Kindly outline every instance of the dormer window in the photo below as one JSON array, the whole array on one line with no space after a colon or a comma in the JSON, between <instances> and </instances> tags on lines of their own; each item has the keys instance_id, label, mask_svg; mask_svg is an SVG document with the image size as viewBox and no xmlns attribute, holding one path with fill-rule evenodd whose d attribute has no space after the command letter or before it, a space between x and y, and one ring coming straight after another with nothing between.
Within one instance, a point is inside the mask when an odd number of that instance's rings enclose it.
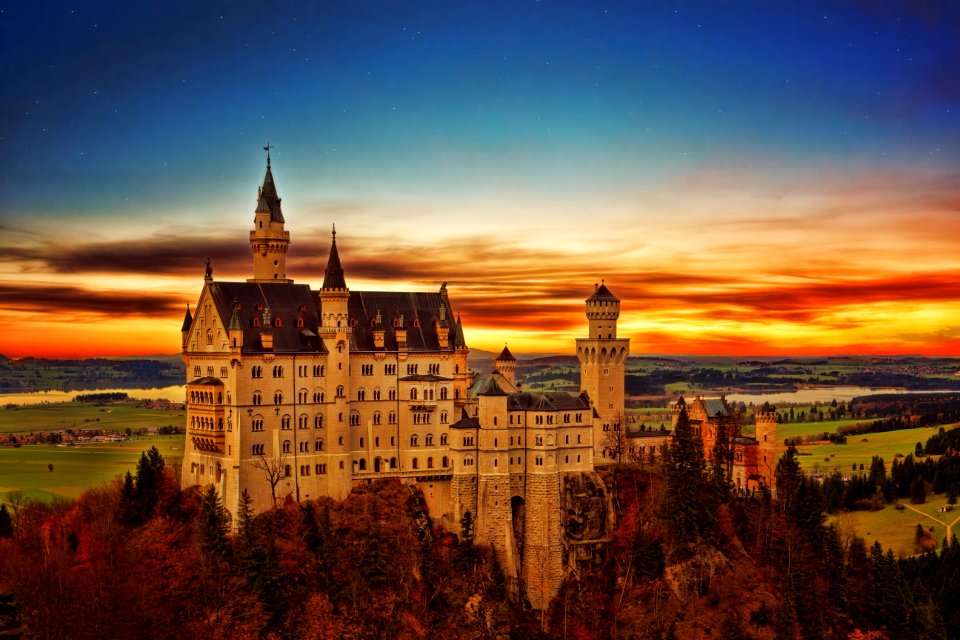
<instances>
[{"instance_id":1,"label":"dormer window","mask_svg":"<svg viewBox=\"0 0 960 640\"><path fill-rule=\"evenodd\" d=\"M275 317L273 323L274 327L278 327L278 328L282 326L281 318L279 316Z\"/></svg>"},{"instance_id":2,"label":"dormer window","mask_svg":"<svg viewBox=\"0 0 960 640\"><path fill-rule=\"evenodd\" d=\"M417 328L420 326L419 318L417 317L415 317L412 322L412 327Z\"/></svg>"},{"instance_id":3,"label":"dormer window","mask_svg":"<svg viewBox=\"0 0 960 640\"><path fill-rule=\"evenodd\" d=\"M264 306L262 303L258 303L256 307L258 311L262 311L261 312L264 310Z\"/></svg>"},{"instance_id":4,"label":"dormer window","mask_svg":"<svg viewBox=\"0 0 960 640\"><path fill-rule=\"evenodd\" d=\"M298 317L300 318L297 318L297 327L300 328L304 327L304 321L302 317Z\"/></svg>"},{"instance_id":5,"label":"dormer window","mask_svg":"<svg viewBox=\"0 0 960 640\"><path fill-rule=\"evenodd\" d=\"M349 326L352 327L356 327L358 323L357 319L355 317L351 317L349 320Z\"/></svg>"},{"instance_id":6,"label":"dormer window","mask_svg":"<svg viewBox=\"0 0 960 640\"><path fill-rule=\"evenodd\" d=\"M252 318L252 323L253 327L260 327L261 323L259 318L257 317Z\"/></svg>"}]
</instances>

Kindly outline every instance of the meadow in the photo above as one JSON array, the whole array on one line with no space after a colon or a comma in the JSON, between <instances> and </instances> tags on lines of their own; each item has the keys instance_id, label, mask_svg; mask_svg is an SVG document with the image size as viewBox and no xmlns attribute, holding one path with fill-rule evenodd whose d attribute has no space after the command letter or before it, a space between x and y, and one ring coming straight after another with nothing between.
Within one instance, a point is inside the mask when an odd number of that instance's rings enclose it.
<instances>
[{"instance_id":1,"label":"meadow","mask_svg":"<svg viewBox=\"0 0 960 640\"><path fill-rule=\"evenodd\" d=\"M57 498L75 498L88 488L108 482L128 471L134 472L142 451L156 445L168 463L175 462L182 457L185 436L181 435L132 437L128 442L116 443L88 444L73 446L31 445L19 447L0 447L0 501L11 491L23 491L26 497L44 501L51 501ZM53 471L48 469L52 463Z\"/></svg>"},{"instance_id":2,"label":"meadow","mask_svg":"<svg viewBox=\"0 0 960 640\"><path fill-rule=\"evenodd\" d=\"M122 431L127 428L153 428L169 425L185 425L185 412L181 410L160 410L138 407L136 402L126 402L101 404L69 402L35 405L0 409L0 433L27 433L37 431L56 431L71 428L99 428Z\"/></svg>"},{"instance_id":3,"label":"meadow","mask_svg":"<svg viewBox=\"0 0 960 640\"><path fill-rule=\"evenodd\" d=\"M848 437L847 444L835 444L825 443L798 447L800 464L805 472L829 473L836 470L846 474L852 472L854 464L863 466L868 470L873 456L879 456L884 459L888 470L896 454L913 454L917 442L925 444L928 438L937 432L940 427L927 427L925 428L907 429L878 433L869 433Z\"/></svg>"}]
</instances>

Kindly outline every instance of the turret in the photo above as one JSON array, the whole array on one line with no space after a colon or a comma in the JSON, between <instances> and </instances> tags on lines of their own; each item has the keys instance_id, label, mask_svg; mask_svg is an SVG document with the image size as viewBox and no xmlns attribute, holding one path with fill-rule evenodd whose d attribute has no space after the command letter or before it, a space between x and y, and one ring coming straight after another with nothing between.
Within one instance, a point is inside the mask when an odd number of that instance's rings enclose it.
<instances>
[{"instance_id":1,"label":"turret","mask_svg":"<svg viewBox=\"0 0 960 640\"><path fill-rule=\"evenodd\" d=\"M595 284L595 293L586 300L586 314L589 322L588 337L602 339L617 339L617 322L620 312L620 300L607 289L603 280L599 285Z\"/></svg>"},{"instance_id":2,"label":"turret","mask_svg":"<svg viewBox=\"0 0 960 640\"><path fill-rule=\"evenodd\" d=\"M229 323L228 330L228 337L230 344L230 350L232 354L236 355L241 352L243 345L243 330L239 314L239 302L234 298L233 305L233 309Z\"/></svg>"},{"instance_id":3,"label":"turret","mask_svg":"<svg viewBox=\"0 0 960 640\"><path fill-rule=\"evenodd\" d=\"M192 324L192 316L189 305L187 305L185 314L181 329L182 337L182 348L185 352L186 350L189 338L190 331Z\"/></svg>"},{"instance_id":4,"label":"turret","mask_svg":"<svg viewBox=\"0 0 960 640\"><path fill-rule=\"evenodd\" d=\"M777 431L779 416L775 408L765 403L763 407L757 410L755 414L755 436L758 443L758 451L757 455L758 473L763 483L770 488L774 488L774 476L777 463L783 449L781 440L778 436Z\"/></svg>"},{"instance_id":5,"label":"turret","mask_svg":"<svg viewBox=\"0 0 960 640\"><path fill-rule=\"evenodd\" d=\"M515 379L516 359L505 344L504 348L495 360L495 370L505 378L513 385L516 385Z\"/></svg>"},{"instance_id":6,"label":"turret","mask_svg":"<svg viewBox=\"0 0 960 640\"><path fill-rule=\"evenodd\" d=\"M250 245L254 260L254 276L249 282L291 282L285 275L285 257L290 243L289 232L284 229L284 219L281 209L281 200L278 195L272 174L268 144L264 149L267 151L267 164L263 185L258 189L257 204L255 212L254 227L250 232Z\"/></svg>"}]
</instances>

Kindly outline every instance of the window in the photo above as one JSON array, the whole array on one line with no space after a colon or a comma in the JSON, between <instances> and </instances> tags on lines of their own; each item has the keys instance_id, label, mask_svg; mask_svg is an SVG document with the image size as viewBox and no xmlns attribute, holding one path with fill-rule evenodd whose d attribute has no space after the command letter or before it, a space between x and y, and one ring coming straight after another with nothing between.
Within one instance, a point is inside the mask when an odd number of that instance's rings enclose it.
<instances>
[{"instance_id":1,"label":"window","mask_svg":"<svg viewBox=\"0 0 960 640\"><path fill-rule=\"evenodd\" d=\"M374 375L374 364L363 364L361 367L361 374L365 376L370 376Z\"/></svg>"},{"instance_id":2,"label":"window","mask_svg":"<svg viewBox=\"0 0 960 640\"><path fill-rule=\"evenodd\" d=\"M392 411L388 414L388 423L391 424L396 424L397 422L397 416L396 412Z\"/></svg>"},{"instance_id":3,"label":"window","mask_svg":"<svg viewBox=\"0 0 960 640\"><path fill-rule=\"evenodd\" d=\"M440 437L440 445L447 445L448 443L448 438L447 434L441 434Z\"/></svg>"},{"instance_id":4,"label":"window","mask_svg":"<svg viewBox=\"0 0 960 640\"><path fill-rule=\"evenodd\" d=\"M431 374L438 375L440 372L440 364L430 364L428 368L428 372Z\"/></svg>"},{"instance_id":5,"label":"window","mask_svg":"<svg viewBox=\"0 0 960 640\"><path fill-rule=\"evenodd\" d=\"M359 447L362 448L364 447L364 439L365 438L361 437L359 439Z\"/></svg>"},{"instance_id":6,"label":"window","mask_svg":"<svg viewBox=\"0 0 960 640\"><path fill-rule=\"evenodd\" d=\"M432 457L428 457L427 460L427 467L428 469L432 469L434 465L434 461Z\"/></svg>"},{"instance_id":7,"label":"window","mask_svg":"<svg viewBox=\"0 0 960 640\"><path fill-rule=\"evenodd\" d=\"M543 417L542 415L539 415L535 416L535 424L543 424Z\"/></svg>"},{"instance_id":8,"label":"window","mask_svg":"<svg viewBox=\"0 0 960 640\"><path fill-rule=\"evenodd\" d=\"M322 452L324 449L324 443L322 439L319 439L315 441L314 449L318 452Z\"/></svg>"},{"instance_id":9,"label":"window","mask_svg":"<svg viewBox=\"0 0 960 640\"><path fill-rule=\"evenodd\" d=\"M375 389L373 392L373 400L377 401L381 399L381 393L379 389Z\"/></svg>"},{"instance_id":10,"label":"window","mask_svg":"<svg viewBox=\"0 0 960 640\"><path fill-rule=\"evenodd\" d=\"M264 431L264 421L261 417L257 417L252 420L251 425L251 431Z\"/></svg>"},{"instance_id":11,"label":"window","mask_svg":"<svg viewBox=\"0 0 960 640\"><path fill-rule=\"evenodd\" d=\"M418 365L416 364L408 364L407 367L407 375L416 375L417 373Z\"/></svg>"},{"instance_id":12,"label":"window","mask_svg":"<svg viewBox=\"0 0 960 640\"><path fill-rule=\"evenodd\" d=\"M365 400L365 390L363 389L359 389L357 393L357 400L361 402Z\"/></svg>"},{"instance_id":13,"label":"window","mask_svg":"<svg viewBox=\"0 0 960 640\"><path fill-rule=\"evenodd\" d=\"M220 378L223 379L227 378L228 374L228 368L224 366L225 367L220 367Z\"/></svg>"},{"instance_id":14,"label":"window","mask_svg":"<svg viewBox=\"0 0 960 640\"><path fill-rule=\"evenodd\" d=\"M255 366L251 368L251 377L254 378L261 378L262 376L262 367L260 366Z\"/></svg>"},{"instance_id":15,"label":"window","mask_svg":"<svg viewBox=\"0 0 960 640\"><path fill-rule=\"evenodd\" d=\"M448 458L447 456L443 456L442 459L442 468L446 468L449 466L448 463Z\"/></svg>"},{"instance_id":16,"label":"window","mask_svg":"<svg viewBox=\"0 0 960 640\"><path fill-rule=\"evenodd\" d=\"M206 335L206 341L207 345L212 345L213 343L213 334L212 329L208 329Z\"/></svg>"},{"instance_id":17,"label":"window","mask_svg":"<svg viewBox=\"0 0 960 640\"><path fill-rule=\"evenodd\" d=\"M425 443L424 441L425 446L433 446L434 442L433 443L434 439L433 434L427 434L425 437Z\"/></svg>"},{"instance_id":18,"label":"window","mask_svg":"<svg viewBox=\"0 0 960 640\"><path fill-rule=\"evenodd\" d=\"M310 474L310 465L301 465L300 468L300 475L303 476L309 476Z\"/></svg>"},{"instance_id":19,"label":"window","mask_svg":"<svg viewBox=\"0 0 960 640\"><path fill-rule=\"evenodd\" d=\"M264 450L265 444L253 444L252 447L252 455L264 455Z\"/></svg>"},{"instance_id":20,"label":"window","mask_svg":"<svg viewBox=\"0 0 960 640\"><path fill-rule=\"evenodd\" d=\"M540 466L544 465L543 464L543 458L539 456L535 457L535 465Z\"/></svg>"},{"instance_id":21,"label":"window","mask_svg":"<svg viewBox=\"0 0 960 640\"><path fill-rule=\"evenodd\" d=\"M252 404L255 405L260 405L262 401L262 397L261 393L258 391L253 393Z\"/></svg>"},{"instance_id":22,"label":"window","mask_svg":"<svg viewBox=\"0 0 960 640\"><path fill-rule=\"evenodd\" d=\"M298 402L302 404L308 403L307 402L308 394L306 390L302 390L298 392Z\"/></svg>"},{"instance_id":23,"label":"window","mask_svg":"<svg viewBox=\"0 0 960 640\"><path fill-rule=\"evenodd\" d=\"M290 430L291 426L291 421L289 415L284 415L281 419L281 429L286 430Z\"/></svg>"},{"instance_id":24,"label":"window","mask_svg":"<svg viewBox=\"0 0 960 640\"><path fill-rule=\"evenodd\" d=\"M315 391L313 394L313 403L323 403L324 401L324 394L321 392Z\"/></svg>"},{"instance_id":25,"label":"window","mask_svg":"<svg viewBox=\"0 0 960 640\"><path fill-rule=\"evenodd\" d=\"M415 456L412 460L412 468L414 469L418 469L418 460Z\"/></svg>"},{"instance_id":26,"label":"window","mask_svg":"<svg viewBox=\"0 0 960 640\"><path fill-rule=\"evenodd\" d=\"M327 466L324 462L320 464L316 464L315 467L315 472L317 475L326 474L327 472Z\"/></svg>"},{"instance_id":27,"label":"window","mask_svg":"<svg viewBox=\"0 0 960 640\"><path fill-rule=\"evenodd\" d=\"M358 466L360 471L366 470L366 460L362 458L359 460L359 464Z\"/></svg>"},{"instance_id":28,"label":"window","mask_svg":"<svg viewBox=\"0 0 960 640\"><path fill-rule=\"evenodd\" d=\"M374 446L378 448L380 447L380 439L378 435L375 439Z\"/></svg>"},{"instance_id":29,"label":"window","mask_svg":"<svg viewBox=\"0 0 960 640\"><path fill-rule=\"evenodd\" d=\"M321 428L324 426L323 421L323 416L321 415L316 415L314 421L314 427L317 428Z\"/></svg>"},{"instance_id":30,"label":"window","mask_svg":"<svg viewBox=\"0 0 960 640\"><path fill-rule=\"evenodd\" d=\"M324 376L324 366L322 365L314 365L313 368L313 376L316 377L320 377Z\"/></svg>"},{"instance_id":31,"label":"window","mask_svg":"<svg viewBox=\"0 0 960 640\"><path fill-rule=\"evenodd\" d=\"M542 446L543 444L543 437L539 435L535 437L535 445L538 446Z\"/></svg>"},{"instance_id":32,"label":"window","mask_svg":"<svg viewBox=\"0 0 960 640\"><path fill-rule=\"evenodd\" d=\"M441 387L440 392L440 399L445 401L448 397L448 389L445 387Z\"/></svg>"},{"instance_id":33,"label":"window","mask_svg":"<svg viewBox=\"0 0 960 640\"><path fill-rule=\"evenodd\" d=\"M305 413L298 417L298 428L303 429L307 429L309 425L308 417Z\"/></svg>"},{"instance_id":34,"label":"window","mask_svg":"<svg viewBox=\"0 0 960 640\"><path fill-rule=\"evenodd\" d=\"M384 368L384 375L396 375L397 369L397 364L386 364Z\"/></svg>"},{"instance_id":35,"label":"window","mask_svg":"<svg viewBox=\"0 0 960 640\"><path fill-rule=\"evenodd\" d=\"M193 370L194 374L194 377L200 377L201 375L201 368L199 365L195 365Z\"/></svg>"},{"instance_id":36,"label":"window","mask_svg":"<svg viewBox=\"0 0 960 640\"><path fill-rule=\"evenodd\" d=\"M273 367L273 377L276 378L282 378L283 376L283 367L278 365Z\"/></svg>"},{"instance_id":37,"label":"window","mask_svg":"<svg viewBox=\"0 0 960 640\"><path fill-rule=\"evenodd\" d=\"M410 391L410 400L417 400L418 398L418 390L415 388L411 388Z\"/></svg>"},{"instance_id":38,"label":"window","mask_svg":"<svg viewBox=\"0 0 960 640\"><path fill-rule=\"evenodd\" d=\"M464 466L469 467L474 465L474 461L472 457L468 457L464 459Z\"/></svg>"},{"instance_id":39,"label":"window","mask_svg":"<svg viewBox=\"0 0 960 640\"><path fill-rule=\"evenodd\" d=\"M443 424L447 424L448 422L448 412L444 411L440 413L440 423Z\"/></svg>"},{"instance_id":40,"label":"window","mask_svg":"<svg viewBox=\"0 0 960 640\"><path fill-rule=\"evenodd\" d=\"M291 451L291 443L289 440L285 440L282 445L282 449L283 453L290 453Z\"/></svg>"},{"instance_id":41,"label":"window","mask_svg":"<svg viewBox=\"0 0 960 640\"><path fill-rule=\"evenodd\" d=\"M418 446L419 440L418 436L415 434L410 437L410 446L414 447Z\"/></svg>"},{"instance_id":42,"label":"window","mask_svg":"<svg viewBox=\"0 0 960 640\"><path fill-rule=\"evenodd\" d=\"M350 426L360 426L360 417L359 413L355 412L351 412L349 420Z\"/></svg>"},{"instance_id":43,"label":"window","mask_svg":"<svg viewBox=\"0 0 960 640\"><path fill-rule=\"evenodd\" d=\"M472 436L464 436L463 439L463 446L472 446L474 443L474 437Z\"/></svg>"},{"instance_id":44,"label":"window","mask_svg":"<svg viewBox=\"0 0 960 640\"><path fill-rule=\"evenodd\" d=\"M344 394L344 387L341 385L336 388L336 397L341 398L345 397Z\"/></svg>"},{"instance_id":45,"label":"window","mask_svg":"<svg viewBox=\"0 0 960 640\"><path fill-rule=\"evenodd\" d=\"M373 413L373 424L376 425L380 425L382 421L382 416L381 412L378 411Z\"/></svg>"},{"instance_id":46,"label":"window","mask_svg":"<svg viewBox=\"0 0 960 640\"><path fill-rule=\"evenodd\" d=\"M304 441L298 443L298 448L299 452L304 453L309 453L310 450L309 443L310 442Z\"/></svg>"},{"instance_id":47,"label":"window","mask_svg":"<svg viewBox=\"0 0 960 640\"><path fill-rule=\"evenodd\" d=\"M286 465L285 468L285 477L290 477L291 473L291 467L290 465Z\"/></svg>"},{"instance_id":48,"label":"window","mask_svg":"<svg viewBox=\"0 0 960 640\"><path fill-rule=\"evenodd\" d=\"M397 399L396 393L396 389L390 389L388 392L388 399L392 401Z\"/></svg>"},{"instance_id":49,"label":"window","mask_svg":"<svg viewBox=\"0 0 960 640\"><path fill-rule=\"evenodd\" d=\"M277 391L274 396L274 404L279 405L283 403L283 395L281 392Z\"/></svg>"}]
</instances>

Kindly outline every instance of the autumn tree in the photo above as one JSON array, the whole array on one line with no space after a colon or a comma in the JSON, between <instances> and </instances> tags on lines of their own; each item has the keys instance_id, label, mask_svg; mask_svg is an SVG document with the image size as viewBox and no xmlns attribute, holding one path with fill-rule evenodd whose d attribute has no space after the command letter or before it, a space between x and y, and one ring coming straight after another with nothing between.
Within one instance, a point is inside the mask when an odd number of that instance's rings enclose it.
<instances>
[{"instance_id":1,"label":"autumn tree","mask_svg":"<svg viewBox=\"0 0 960 640\"><path fill-rule=\"evenodd\" d=\"M286 458L281 453L277 452L268 458L265 454L260 454L258 458L251 464L252 468L261 471L268 482L270 486L272 501L272 508L277 508L277 495L276 488L283 479L287 477L286 466Z\"/></svg>"},{"instance_id":2,"label":"autumn tree","mask_svg":"<svg viewBox=\"0 0 960 640\"><path fill-rule=\"evenodd\" d=\"M0 538L8 538L13 536L14 529L13 528L13 522L10 514L7 508L6 504L0 504Z\"/></svg>"},{"instance_id":3,"label":"autumn tree","mask_svg":"<svg viewBox=\"0 0 960 640\"><path fill-rule=\"evenodd\" d=\"M211 484L204 494L201 503L198 524L198 531L201 549L205 554L224 554L228 547L228 536L230 529L230 518L215 487Z\"/></svg>"}]
</instances>

